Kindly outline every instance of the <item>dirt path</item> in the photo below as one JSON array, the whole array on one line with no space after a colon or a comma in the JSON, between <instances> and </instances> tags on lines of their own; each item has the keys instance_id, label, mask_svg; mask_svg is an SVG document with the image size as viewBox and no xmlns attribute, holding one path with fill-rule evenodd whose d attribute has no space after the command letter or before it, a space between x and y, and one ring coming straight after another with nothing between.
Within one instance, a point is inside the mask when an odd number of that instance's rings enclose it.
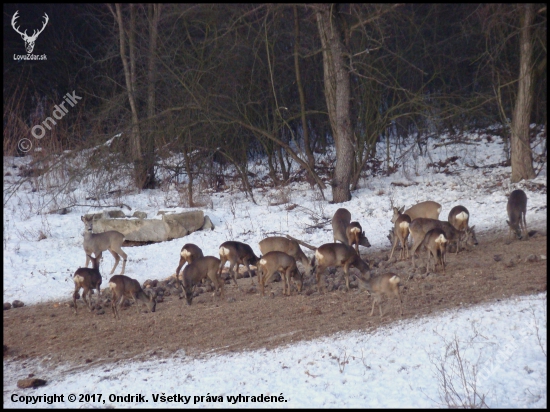
<instances>
[{"instance_id":1,"label":"dirt path","mask_svg":"<svg viewBox=\"0 0 550 412\"><path fill-rule=\"evenodd\" d=\"M36 358L52 365L68 361L77 368L131 358L147 360L153 355L168 355L180 349L191 355L239 351L246 349L271 348L303 340L308 340L340 332L356 330L368 330L390 323L399 318L395 302L385 302L386 315L381 320L377 315L370 317L371 299L366 292L354 289L349 293L334 291L325 295L305 294L288 297L281 296L281 283L271 283L274 296L238 292L234 286L226 285L226 302L213 301L210 293L195 298L191 307L173 294L157 305L156 313L142 313L138 315L133 307L122 310L120 322L113 320L108 306L104 315L94 315L83 309L76 317L69 307L48 303L4 311L4 343L9 348L3 359L32 360ZM547 262L539 257L547 253L546 227L540 227L530 240L509 242L505 232L478 234L479 246L471 251L448 255L447 275L418 277L408 280L410 261L401 269L399 264L390 266L388 270L402 275L404 286L402 291L404 311L403 320L431 314L450 308L546 291L547 285ZM368 254L370 259L380 260L389 254L389 248L376 254ZM238 280L245 290L249 289L250 278Z\"/></svg>"}]
</instances>

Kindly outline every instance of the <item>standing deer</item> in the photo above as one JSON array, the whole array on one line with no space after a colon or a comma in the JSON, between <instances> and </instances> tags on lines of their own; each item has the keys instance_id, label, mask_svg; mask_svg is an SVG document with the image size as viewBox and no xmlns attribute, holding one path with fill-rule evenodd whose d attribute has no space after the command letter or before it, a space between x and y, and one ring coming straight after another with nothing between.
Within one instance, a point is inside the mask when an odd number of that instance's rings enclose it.
<instances>
[{"instance_id":1,"label":"standing deer","mask_svg":"<svg viewBox=\"0 0 550 412\"><path fill-rule=\"evenodd\" d=\"M139 314L138 300L147 306L150 312L155 312L156 306L156 292L151 289L147 289L148 293L145 292L138 281L127 276L123 275L114 275L109 279L109 284L112 294L112 300L111 305L114 317L120 319L119 313L119 309L125 299L132 299L136 307L137 313Z\"/></svg>"},{"instance_id":2,"label":"standing deer","mask_svg":"<svg viewBox=\"0 0 550 412\"><path fill-rule=\"evenodd\" d=\"M375 303L378 303L381 318L383 315L381 301L382 295L388 296L391 294L397 297L400 309L400 316L403 316L402 300L399 291L399 287L401 279L395 273L387 273L365 279L361 277L358 277L359 280L367 290L371 293L373 300L370 316L373 316Z\"/></svg>"},{"instance_id":3,"label":"standing deer","mask_svg":"<svg viewBox=\"0 0 550 412\"><path fill-rule=\"evenodd\" d=\"M445 262L446 248L447 240L445 236L445 232L439 228L434 228L427 232L422 243L422 246L425 246L428 252L426 272L427 274L429 271L431 258L433 255L434 261L434 265L433 270L435 273L437 265L439 265L443 268L443 273L446 274L445 269Z\"/></svg>"},{"instance_id":4,"label":"standing deer","mask_svg":"<svg viewBox=\"0 0 550 412\"><path fill-rule=\"evenodd\" d=\"M102 278L99 269L99 258L88 256L92 263L92 268L80 268L75 271L73 278L75 286L75 290L73 294L73 300L75 315L77 314L77 302L76 302L78 294L81 288L83 288L82 298L91 312L92 310L91 295L93 289L97 289L98 295L98 301L100 297L100 287L102 282ZM88 295L88 301L86 298Z\"/></svg>"},{"instance_id":5,"label":"standing deer","mask_svg":"<svg viewBox=\"0 0 550 412\"><path fill-rule=\"evenodd\" d=\"M405 214L411 217L411 221L417 218L423 218L438 219L442 208L441 204L433 201L425 201L417 204L408 209L403 212L404 206L400 208L393 207L393 212L392 223L394 223L401 214Z\"/></svg>"},{"instance_id":6,"label":"standing deer","mask_svg":"<svg viewBox=\"0 0 550 412\"><path fill-rule=\"evenodd\" d=\"M197 245L190 243L186 243L182 248L180 254L180 259L179 264L176 270L176 278L179 274L181 269L185 263L191 264L195 260L204 256L202 251Z\"/></svg>"},{"instance_id":7,"label":"standing deer","mask_svg":"<svg viewBox=\"0 0 550 412\"><path fill-rule=\"evenodd\" d=\"M238 287L238 285L235 272L238 272L239 265L242 264L247 267L248 272L251 279L251 284L253 285L252 273L249 265L251 264L256 266L259 260L259 259L254 253L251 247L244 243L236 241L227 241L220 245L219 251L221 262L219 266L219 273L221 277L222 270L226 262L229 261L230 263L229 271L233 279L236 286ZM235 271L232 269L237 265Z\"/></svg>"},{"instance_id":8,"label":"standing deer","mask_svg":"<svg viewBox=\"0 0 550 412\"><path fill-rule=\"evenodd\" d=\"M176 281L178 288L181 284L188 305L192 304L195 286L200 284L205 279L210 279L216 289L220 293L220 297L224 299L224 282L218 274L218 270L220 266L220 259L213 256L208 256L195 259L192 263L188 264L184 269L180 280L179 276L176 276Z\"/></svg>"},{"instance_id":9,"label":"standing deer","mask_svg":"<svg viewBox=\"0 0 550 412\"><path fill-rule=\"evenodd\" d=\"M427 232L435 228L442 229L448 242L457 242L460 240L462 243L470 246L478 244L475 234L474 227L470 228L466 228L466 230L462 232L454 228L450 223L434 219L424 218L417 218L412 221L409 227L410 232L413 238L413 245L411 253L412 255L412 263L415 268L415 252L422 243Z\"/></svg>"},{"instance_id":10,"label":"standing deer","mask_svg":"<svg viewBox=\"0 0 550 412\"><path fill-rule=\"evenodd\" d=\"M103 251L107 250L112 254L115 259L115 263L110 273L112 275L116 268L120 260L120 256L122 256L123 260L121 275L125 273L125 266L127 259L127 254L123 251L121 247L124 241L124 235L117 231L112 230L96 234L92 233L93 227L93 217L81 216L81 219L85 226L84 238L83 243L83 247L86 253L86 268L88 266L92 252L96 256L94 257L101 259L102 253Z\"/></svg>"},{"instance_id":11,"label":"standing deer","mask_svg":"<svg viewBox=\"0 0 550 412\"><path fill-rule=\"evenodd\" d=\"M394 214L397 210L398 216L396 219L391 221L394 223L393 236L393 246L390 255L389 259L391 259L398 241L400 241L402 248L400 252L400 259L408 258L409 254L408 242L409 230L411 219L409 215L400 213L398 209L394 208ZM391 240L391 236L387 237Z\"/></svg>"},{"instance_id":12,"label":"standing deer","mask_svg":"<svg viewBox=\"0 0 550 412\"><path fill-rule=\"evenodd\" d=\"M297 268L295 259L286 253L278 251L272 251L267 253L260 258L258 267L261 274L259 280L262 296L264 296L264 291L265 285L275 272L280 272L283 285L283 294L290 296L291 292L291 287L290 278L293 277L297 284L298 292L301 292L303 283L302 275Z\"/></svg>"},{"instance_id":13,"label":"standing deer","mask_svg":"<svg viewBox=\"0 0 550 412\"><path fill-rule=\"evenodd\" d=\"M466 207L459 205L454 207L453 207L449 213L448 218L449 223L458 230L462 232L466 230L470 226L468 225L469 221L470 213ZM456 254L458 254L459 250L461 246L460 240L457 244Z\"/></svg>"},{"instance_id":14,"label":"standing deer","mask_svg":"<svg viewBox=\"0 0 550 412\"><path fill-rule=\"evenodd\" d=\"M524 191L520 189L516 189L510 195L507 204L507 212L509 219L506 221L509 227L509 237L512 238L512 231L520 241L524 236L528 241L529 237L526 224L526 219L527 197Z\"/></svg>"},{"instance_id":15,"label":"standing deer","mask_svg":"<svg viewBox=\"0 0 550 412\"><path fill-rule=\"evenodd\" d=\"M366 247L371 247L371 246L361 226L358 222L351 222L351 214L346 208L339 208L335 213L332 219L333 237L335 243L339 241L346 245L351 246L355 245L356 253L359 253L358 248L359 244Z\"/></svg>"},{"instance_id":16,"label":"standing deer","mask_svg":"<svg viewBox=\"0 0 550 412\"><path fill-rule=\"evenodd\" d=\"M259 247L262 254L264 255L270 252L275 251L283 252L293 257L297 262L301 262L304 268L305 273L309 273L311 269L311 265L310 261L300 247L298 243L294 240L289 239L285 237L274 236L272 237L268 237L259 242Z\"/></svg>"},{"instance_id":17,"label":"standing deer","mask_svg":"<svg viewBox=\"0 0 550 412\"><path fill-rule=\"evenodd\" d=\"M316 249L312 264L312 273L315 272L318 290L320 291L321 287L321 274L329 267L343 267L346 279L346 287L349 292L349 267L352 266L359 270L361 273L366 275L369 269L369 264L362 260L353 247L338 243L327 243Z\"/></svg>"}]
</instances>

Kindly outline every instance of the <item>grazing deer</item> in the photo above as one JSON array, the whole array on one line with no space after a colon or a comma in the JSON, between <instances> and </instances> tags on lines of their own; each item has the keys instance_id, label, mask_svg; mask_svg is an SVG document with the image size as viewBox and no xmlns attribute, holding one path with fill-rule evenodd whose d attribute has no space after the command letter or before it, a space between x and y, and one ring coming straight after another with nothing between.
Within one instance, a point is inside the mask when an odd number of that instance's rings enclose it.
<instances>
[{"instance_id":1,"label":"grazing deer","mask_svg":"<svg viewBox=\"0 0 550 412\"><path fill-rule=\"evenodd\" d=\"M179 274L181 269L185 263L191 264L195 260L204 256L202 251L197 245L190 243L186 243L182 248L180 254L180 259L179 264L176 270L176 278Z\"/></svg>"},{"instance_id":2,"label":"grazing deer","mask_svg":"<svg viewBox=\"0 0 550 412\"><path fill-rule=\"evenodd\" d=\"M442 229L448 242L456 242L460 241L462 243L470 246L474 246L478 244L475 234L474 227L468 228L461 232L454 228L450 223L434 219L424 218L419 218L412 220L412 221L409 227L410 232L413 238L413 246L411 250L413 267L415 267L415 252L422 243L427 232L435 228Z\"/></svg>"},{"instance_id":3,"label":"grazing deer","mask_svg":"<svg viewBox=\"0 0 550 412\"><path fill-rule=\"evenodd\" d=\"M124 241L124 235L117 231L112 230L96 234L92 233L93 225L93 217L81 216L81 219L85 226L83 246L86 253L86 268L88 266L92 252L96 256L94 257L101 259L102 253L103 251L107 250L112 254L115 259L115 263L110 273L112 276L120 260L120 256L122 256L123 260L121 275L125 273L125 266L127 259L127 254L123 251L121 247Z\"/></svg>"},{"instance_id":4,"label":"grazing deer","mask_svg":"<svg viewBox=\"0 0 550 412\"><path fill-rule=\"evenodd\" d=\"M335 213L332 219L333 237L335 243L339 241L346 245L351 246L355 245L356 252L359 253L358 248L358 244L367 247L372 247L360 225L358 222L351 222L351 214L346 208L339 208Z\"/></svg>"},{"instance_id":5,"label":"grazing deer","mask_svg":"<svg viewBox=\"0 0 550 412\"><path fill-rule=\"evenodd\" d=\"M155 312L156 306L156 292L151 289L147 289L147 293L143 290L139 282L136 280L124 275L114 275L109 279L109 284L112 294L112 300L111 305L114 317L120 319L119 313L119 309L126 297L133 300L138 314L139 314L138 300L147 306L150 312Z\"/></svg>"},{"instance_id":6,"label":"grazing deer","mask_svg":"<svg viewBox=\"0 0 550 412\"><path fill-rule=\"evenodd\" d=\"M512 238L512 231L520 241L524 236L528 241L529 237L526 224L526 219L527 197L524 191L520 189L516 189L510 195L507 204L507 212L509 219L506 221L509 227L509 237Z\"/></svg>"},{"instance_id":7,"label":"grazing deer","mask_svg":"<svg viewBox=\"0 0 550 412\"><path fill-rule=\"evenodd\" d=\"M75 286L75 290L73 294L73 299L75 314L77 314L77 302L76 302L78 294L81 288L83 288L82 298L87 305L90 311L92 311L91 296L93 289L97 289L98 295L98 301L100 297L100 288L102 281L102 277L99 270L99 258L88 256L92 263L92 268L80 268L75 271L73 278ZM88 300L86 299L86 295L88 295Z\"/></svg>"},{"instance_id":8,"label":"grazing deer","mask_svg":"<svg viewBox=\"0 0 550 412\"><path fill-rule=\"evenodd\" d=\"M311 269L311 265L310 261L300 247L298 243L294 240L289 239L285 237L274 236L272 237L268 237L259 242L259 247L262 254L264 255L270 252L275 251L283 252L294 258L296 262L300 262L304 267L305 273L309 273Z\"/></svg>"},{"instance_id":9,"label":"grazing deer","mask_svg":"<svg viewBox=\"0 0 550 412\"><path fill-rule=\"evenodd\" d=\"M259 261L259 272L261 272L261 276L259 281L261 289L262 296L264 296L264 291L265 285L275 272L280 272L283 285L283 294L290 296L291 290L290 278L293 277L297 285L298 292L301 292L303 284L302 276L297 268L295 258L283 252L277 251L271 251L262 256Z\"/></svg>"},{"instance_id":10,"label":"grazing deer","mask_svg":"<svg viewBox=\"0 0 550 412\"><path fill-rule=\"evenodd\" d=\"M445 269L445 260L446 248L447 240L445 236L445 232L439 228L434 228L426 233L422 245L425 246L428 251L428 257L427 262L426 273L429 272L431 257L434 256L434 265L433 270L435 273L437 265L442 266L444 275L446 274Z\"/></svg>"},{"instance_id":11,"label":"grazing deer","mask_svg":"<svg viewBox=\"0 0 550 412\"><path fill-rule=\"evenodd\" d=\"M470 226L468 225L469 221L470 213L466 207L460 205L453 207L449 213L448 218L449 223L459 231L464 231ZM460 241L457 244L456 254L458 254L459 250L461 246Z\"/></svg>"},{"instance_id":12,"label":"grazing deer","mask_svg":"<svg viewBox=\"0 0 550 412\"><path fill-rule=\"evenodd\" d=\"M394 225L393 234L393 246L390 255L389 259L393 258L392 257L398 241L400 241L402 247L399 258L401 259L408 258L409 254L408 241L409 232L409 228L411 221L410 216L406 214L402 214L394 207L394 213L396 209L399 214L395 221L393 221ZM391 236L387 237L391 240Z\"/></svg>"},{"instance_id":13,"label":"grazing deer","mask_svg":"<svg viewBox=\"0 0 550 412\"><path fill-rule=\"evenodd\" d=\"M220 259L213 256L208 256L195 259L192 263L188 264L184 269L180 280L179 276L176 276L178 288L179 288L180 284L185 295L188 306L192 304L195 286L200 284L205 279L210 279L218 292L219 290L222 300L224 297L224 282L218 274L218 270L220 266Z\"/></svg>"},{"instance_id":14,"label":"grazing deer","mask_svg":"<svg viewBox=\"0 0 550 412\"><path fill-rule=\"evenodd\" d=\"M233 279L236 286L238 287L235 271L238 273L239 264L246 266L251 280L251 284L253 285L252 273L249 265L257 265L259 258L254 253L251 247L244 243L236 241L227 241L220 245L219 251L221 262L219 266L219 273L221 277L222 270L226 262L229 261L230 263L229 271ZM232 270L236 264L236 271Z\"/></svg>"},{"instance_id":15,"label":"grazing deer","mask_svg":"<svg viewBox=\"0 0 550 412\"><path fill-rule=\"evenodd\" d=\"M394 223L401 214L405 214L411 217L411 221L417 218L425 218L438 219L442 208L441 204L433 201L425 201L417 204L408 209L403 212L404 206L400 208L393 207L393 212L392 223Z\"/></svg>"},{"instance_id":16,"label":"grazing deer","mask_svg":"<svg viewBox=\"0 0 550 412\"><path fill-rule=\"evenodd\" d=\"M373 316L375 303L378 303L381 318L383 315L381 301L382 295L388 296L392 294L397 297L400 309L400 316L403 316L402 300L399 291L399 287L401 279L395 273L387 273L365 279L361 277L357 278L371 294L373 298L373 302L370 315Z\"/></svg>"},{"instance_id":17,"label":"grazing deer","mask_svg":"<svg viewBox=\"0 0 550 412\"><path fill-rule=\"evenodd\" d=\"M321 287L321 274L329 267L343 267L346 278L346 287L349 292L349 267L352 266L359 270L362 273L366 275L369 269L369 264L361 259L353 247L338 243L327 243L316 249L312 264L313 267L311 273L315 272L318 290L320 291Z\"/></svg>"}]
</instances>

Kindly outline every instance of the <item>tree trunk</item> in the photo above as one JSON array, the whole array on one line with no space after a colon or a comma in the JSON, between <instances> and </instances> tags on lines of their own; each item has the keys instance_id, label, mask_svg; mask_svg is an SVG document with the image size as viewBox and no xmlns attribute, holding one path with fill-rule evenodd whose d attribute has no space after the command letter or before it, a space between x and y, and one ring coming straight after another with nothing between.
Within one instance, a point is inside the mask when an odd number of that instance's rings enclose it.
<instances>
[{"instance_id":1,"label":"tree trunk","mask_svg":"<svg viewBox=\"0 0 550 412\"><path fill-rule=\"evenodd\" d=\"M301 78L299 60L299 35L300 31L299 26L299 20L297 6L294 6L295 30L294 59L296 80L300 102L300 110L305 154L311 170L314 170L315 166L315 159L310 145L309 130L306 118L305 96Z\"/></svg>"},{"instance_id":2,"label":"tree trunk","mask_svg":"<svg viewBox=\"0 0 550 412\"><path fill-rule=\"evenodd\" d=\"M523 9L520 38L520 69L518 83L518 92L512 119L511 152L511 165L512 171L511 182L515 183L525 179L531 179L535 177L532 162L532 153L530 145L529 128L534 96L533 89L533 81L532 60L533 46L531 40L531 27L534 17L534 8L533 4L526 4L517 6Z\"/></svg>"},{"instance_id":3,"label":"tree trunk","mask_svg":"<svg viewBox=\"0 0 550 412\"><path fill-rule=\"evenodd\" d=\"M147 106L148 128L147 133L142 133L143 143L142 141L143 153L143 184L142 188L154 188L155 182L154 164L155 162L155 139L156 129L154 120L156 104L156 86L157 70L156 66L158 27L161 9L161 4L148 4L149 24L149 50Z\"/></svg>"},{"instance_id":4,"label":"tree trunk","mask_svg":"<svg viewBox=\"0 0 550 412\"><path fill-rule=\"evenodd\" d=\"M330 121L336 149L336 165L333 173L332 190L334 203L341 203L351 199L350 184L355 151L353 146L352 139L350 116L350 85L349 72L344 64L343 45L336 19L332 19L334 5L328 4L319 4L316 13L317 23L322 45L323 55L324 79L325 94Z\"/></svg>"}]
</instances>

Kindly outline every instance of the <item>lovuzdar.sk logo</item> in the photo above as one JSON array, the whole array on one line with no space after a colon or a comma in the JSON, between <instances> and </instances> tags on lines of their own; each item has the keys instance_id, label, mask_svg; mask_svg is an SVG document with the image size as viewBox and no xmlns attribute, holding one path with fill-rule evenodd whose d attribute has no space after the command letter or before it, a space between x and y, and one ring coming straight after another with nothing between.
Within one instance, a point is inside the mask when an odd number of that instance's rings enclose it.
<instances>
[{"instance_id":1,"label":"lovuzdar.sk logo","mask_svg":"<svg viewBox=\"0 0 550 412\"><path fill-rule=\"evenodd\" d=\"M32 53L34 49L36 40L45 28L49 21L48 14L44 13L44 18L45 20L41 29L37 30L33 30L33 34L29 36L26 29L24 32L21 32L18 26L16 26L16 21L19 16L18 15L19 11L16 11L12 18L11 23L14 30L21 36L25 43L25 48L28 55L14 55L14 60L46 60L46 55L33 55Z\"/></svg>"}]
</instances>

